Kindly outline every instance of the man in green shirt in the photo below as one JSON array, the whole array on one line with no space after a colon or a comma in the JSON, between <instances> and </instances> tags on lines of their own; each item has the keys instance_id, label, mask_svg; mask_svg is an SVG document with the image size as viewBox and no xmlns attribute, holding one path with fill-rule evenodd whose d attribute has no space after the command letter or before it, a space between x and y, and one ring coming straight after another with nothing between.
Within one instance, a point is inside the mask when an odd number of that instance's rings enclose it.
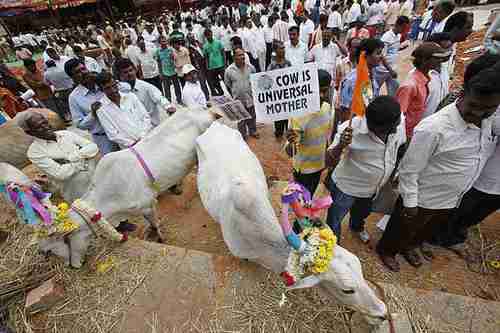
<instances>
[{"instance_id":1,"label":"man in green shirt","mask_svg":"<svg viewBox=\"0 0 500 333\"><path fill-rule=\"evenodd\" d=\"M157 52L158 63L160 70L160 77L162 81L162 86L164 90L164 93L169 101L173 101L171 97L171 84L173 84L175 92L177 104L182 101L181 96L181 86L176 73L175 68L174 56L172 47L169 46L167 39L164 35L159 37L160 47Z\"/></svg>"},{"instance_id":2,"label":"man in green shirt","mask_svg":"<svg viewBox=\"0 0 500 333\"><path fill-rule=\"evenodd\" d=\"M210 29L206 29L204 33L206 40L207 40L203 47L203 52L206 58L207 70L207 77L209 85L212 95L216 96L220 96L224 94L222 88L219 81L224 79L224 67L225 63L224 54L224 48L221 42L213 38L213 34Z\"/></svg>"}]
</instances>

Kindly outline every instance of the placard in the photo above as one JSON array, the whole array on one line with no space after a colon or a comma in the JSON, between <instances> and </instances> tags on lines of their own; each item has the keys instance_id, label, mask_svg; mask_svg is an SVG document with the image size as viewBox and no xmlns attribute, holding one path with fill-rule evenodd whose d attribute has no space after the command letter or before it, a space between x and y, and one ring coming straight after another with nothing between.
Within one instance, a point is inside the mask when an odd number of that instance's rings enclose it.
<instances>
[{"instance_id":1,"label":"placard","mask_svg":"<svg viewBox=\"0 0 500 333\"><path fill-rule=\"evenodd\" d=\"M320 111L320 104L318 74L318 68L316 63L305 64L305 65L252 74L250 79L251 83L257 121L264 123L271 123L275 121L297 117L306 115L308 113Z\"/></svg>"}]
</instances>

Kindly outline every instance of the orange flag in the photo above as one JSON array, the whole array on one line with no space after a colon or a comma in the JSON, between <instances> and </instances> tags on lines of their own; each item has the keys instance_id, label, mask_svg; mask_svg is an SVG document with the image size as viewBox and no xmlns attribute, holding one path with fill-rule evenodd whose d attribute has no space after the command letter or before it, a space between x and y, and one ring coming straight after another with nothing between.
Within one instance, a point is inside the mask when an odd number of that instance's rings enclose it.
<instances>
[{"instance_id":1,"label":"orange flag","mask_svg":"<svg viewBox=\"0 0 500 333\"><path fill-rule=\"evenodd\" d=\"M352 113L351 117L355 115L361 116L365 116L365 109L367 105L373 96L373 92L366 60L365 52L363 51L360 56L359 61L357 65L357 75L352 99L351 108Z\"/></svg>"}]
</instances>

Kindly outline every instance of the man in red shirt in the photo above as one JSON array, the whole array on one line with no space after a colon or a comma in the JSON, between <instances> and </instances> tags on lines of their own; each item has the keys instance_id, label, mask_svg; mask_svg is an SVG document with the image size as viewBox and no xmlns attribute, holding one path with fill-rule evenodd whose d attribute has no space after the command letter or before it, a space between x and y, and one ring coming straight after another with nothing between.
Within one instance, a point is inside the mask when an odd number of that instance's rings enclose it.
<instances>
[{"instance_id":1,"label":"man in red shirt","mask_svg":"<svg viewBox=\"0 0 500 333\"><path fill-rule=\"evenodd\" d=\"M406 122L406 134L409 139L412 137L414 128L422 119L425 109L425 102L429 93L428 86L430 79L428 74L431 69L437 70L440 67L442 62L446 61L450 56L449 52L441 48L438 44L431 42L424 42L411 53L414 58L413 62L415 69L398 89L395 96L401 107L401 112L405 114Z\"/></svg>"}]
</instances>

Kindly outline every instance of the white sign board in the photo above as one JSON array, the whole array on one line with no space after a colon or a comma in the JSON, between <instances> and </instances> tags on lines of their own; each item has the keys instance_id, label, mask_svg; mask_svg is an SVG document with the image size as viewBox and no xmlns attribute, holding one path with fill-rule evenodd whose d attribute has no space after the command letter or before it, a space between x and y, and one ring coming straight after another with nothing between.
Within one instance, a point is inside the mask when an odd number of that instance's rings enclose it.
<instances>
[{"instance_id":1,"label":"white sign board","mask_svg":"<svg viewBox=\"0 0 500 333\"><path fill-rule=\"evenodd\" d=\"M316 112L320 110L320 104L318 74L318 68L316 63L312 63L298 66L258 73L251 75L251 83L257 121L264 123L271 123L275 121L301 116L311 112Z\"/></svg>"}]
</instances>

